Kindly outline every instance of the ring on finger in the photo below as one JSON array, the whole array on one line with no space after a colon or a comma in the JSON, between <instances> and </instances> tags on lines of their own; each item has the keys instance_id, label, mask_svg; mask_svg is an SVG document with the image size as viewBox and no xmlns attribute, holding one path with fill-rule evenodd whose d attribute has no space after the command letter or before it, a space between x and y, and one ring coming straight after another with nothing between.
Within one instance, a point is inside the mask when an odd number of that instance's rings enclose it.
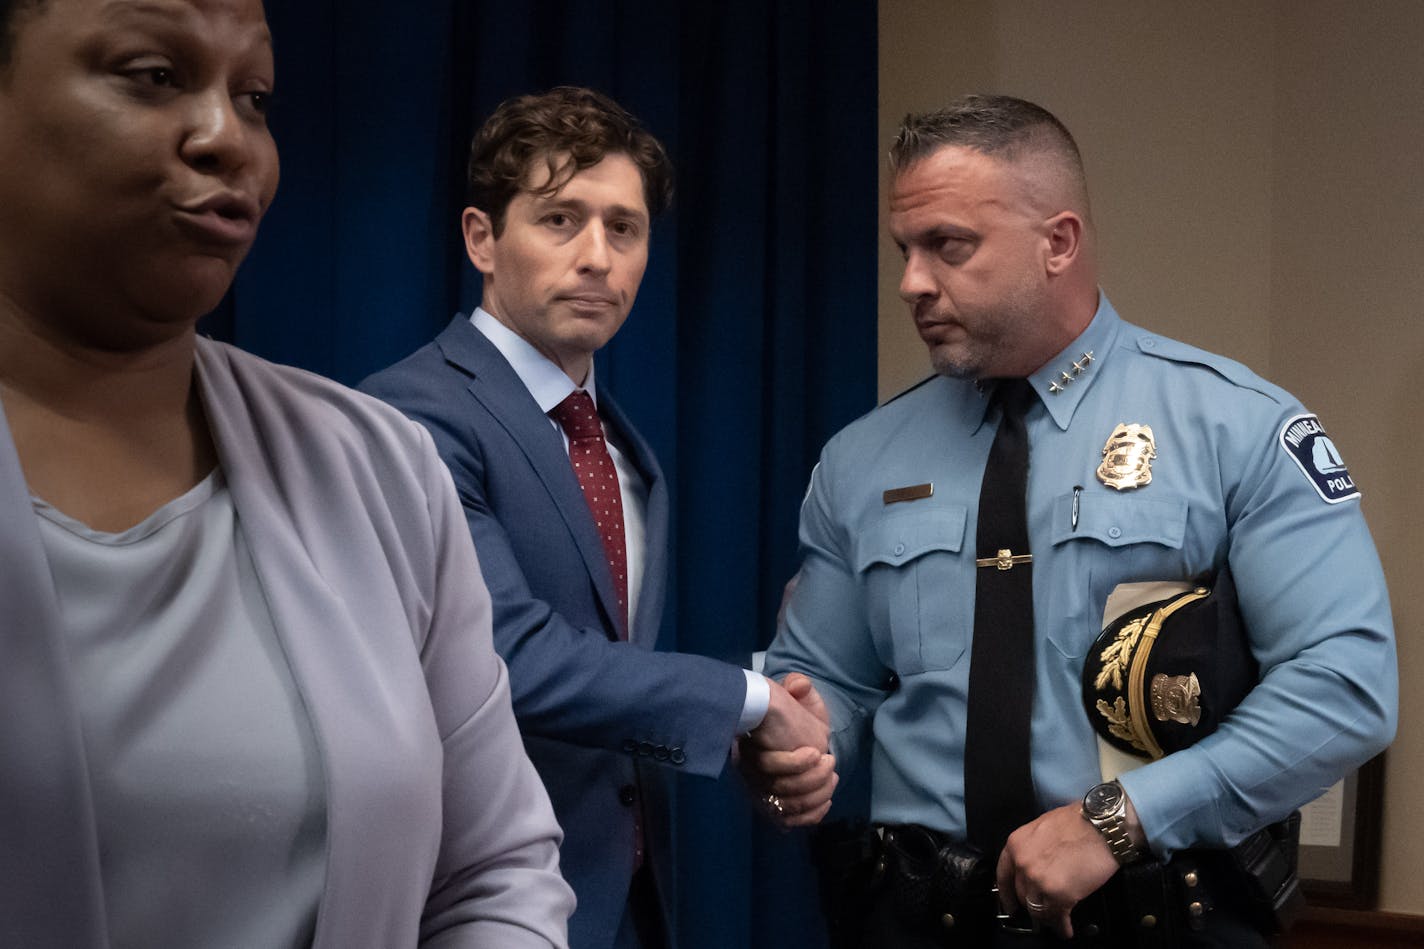
<instances>
[{"instance_id":1,"label":"ring on finger","mask_svg":"<svg viewBox=\"0 0 1424 949\"><path fill-rule=\"evenodd\" d=\"M782 802L778 796L774 794L767 794L764 798L765 804L770 808L775 811L778 816L785 816L785 811Z\"/></svg>"},{"instance_id":2,"label":"ring on finger","mask_svg":"<svg viewBox=\"0 0 1424 949\"><path fill-rule=\"evenodd\" d=\"M1044 913L1047 908L1046 903L1034 900L1030 898L1026 898L1025 905L1029 913L1035 915Z\"/></svg>"}]
</instances>

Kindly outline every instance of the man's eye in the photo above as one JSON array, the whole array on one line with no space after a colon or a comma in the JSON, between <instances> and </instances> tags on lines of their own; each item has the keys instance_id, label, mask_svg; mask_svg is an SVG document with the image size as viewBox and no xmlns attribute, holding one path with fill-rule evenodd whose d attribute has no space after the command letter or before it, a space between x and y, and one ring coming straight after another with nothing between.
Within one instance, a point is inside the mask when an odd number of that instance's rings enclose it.
<instances>
[{"instance_id":1,"label":"man's eye","mask_svg":"<svg viewBox=\"0 0 1424 949\"><path fill-rule=\"evenodd\" d=\"M972 254L973 246L970 241L962 238L946 238L939 245L939 256L949 262L962 262Z\"/></svg>"},{"instance_id":2,"label":"man's eye","mask_svg":"<svg viewBox=\"0 0 1424 949\"><path fill-rule=\"evenodd\" d=\"M545 221L552 226L557 227L563 227L571 223L571 217L565 213L555 212L546 216Z\"/></svg>"}]
</instances>

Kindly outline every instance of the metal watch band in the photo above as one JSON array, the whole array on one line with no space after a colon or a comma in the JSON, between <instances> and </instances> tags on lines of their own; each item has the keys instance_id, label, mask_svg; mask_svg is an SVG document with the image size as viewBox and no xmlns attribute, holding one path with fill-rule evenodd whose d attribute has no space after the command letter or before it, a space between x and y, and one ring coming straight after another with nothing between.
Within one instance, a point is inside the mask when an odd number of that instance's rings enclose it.
<instances>
[{"instance_id":1,"label":"metal watch band","mask_svg":"<svg viewBox=\"0 0 1424 949\"><path fill-rule=\"evenodd\" d=\"M1114 857L1120 865L1127 865L1142 855L1131 839L1126 823L1126 798L1119 782L1114 781L1096 786L1084 797L1082 814L1102 835ZM1102 802L1094 800L1099 790L1113 789L1116 793L1116 803L1109 812L1103 813ZM1089 801L1093 801L1093 808L1089 807Z\"/></svg>"},{"instance_id":2,"label":"metal watch band","mask_svg":"<svg viewBox=\"0 0 1424 949\"><path fill-rule=\"evenodd\" d=\"M1129 834L1123 816L1117 815L1106 819L1091 821L1107 842L1112 853L1119 864L1127 864L1132 862L1140 855Z\"/></svg>"}]
</instances>

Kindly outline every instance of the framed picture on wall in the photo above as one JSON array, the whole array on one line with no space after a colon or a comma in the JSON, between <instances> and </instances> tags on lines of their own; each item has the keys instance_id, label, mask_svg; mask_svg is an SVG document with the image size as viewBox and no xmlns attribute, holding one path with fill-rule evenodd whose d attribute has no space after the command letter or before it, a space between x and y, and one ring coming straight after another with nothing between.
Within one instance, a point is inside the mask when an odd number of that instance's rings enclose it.
<instances>
[{"instance_id":1,"label":"framed picture on wall","mask_svg":"<svg viewBox=\"0 0 1424 949\"><path fill-rule=\"evenodd\" d=\"M1384 757L1381 753L1329 790L1326 794L1302 808L1300 874L1307 899L1310 905L1359 910L1373 909L1377 901L1379 884L1381 819Z\"/></svg>"}]
</instances>

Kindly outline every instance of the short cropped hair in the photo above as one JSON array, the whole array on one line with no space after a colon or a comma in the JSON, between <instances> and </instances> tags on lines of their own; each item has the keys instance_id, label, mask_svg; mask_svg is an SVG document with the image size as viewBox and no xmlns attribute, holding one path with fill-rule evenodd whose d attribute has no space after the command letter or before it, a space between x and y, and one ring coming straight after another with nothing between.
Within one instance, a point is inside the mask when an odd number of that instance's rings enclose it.
<instances>
[{"instance_id":1,"label":"short cropped hair","mask_svg":"<svg viewBox=\"0 0 1424 949\"><path fill-rule=\"evenodd\" d=\"M546 196L555 193L577 173L595 165L611 154L625 154L639 169L643 182L645 203L651 217L661 213L671 201L673 188L671 163L662 144L638 120L610 98L591 89L562 85L542 94L517 96L502 103L473 137L468 167L468 203L489 215L494 236L500 236L509 202L526 186L535 163L543 161L549 173L548 181L535 193Z\"/></svg>"},{"instance_id":2,"label":"short cropped hair","mask_svg":"<svg viewBox=\"0 0 1424 949\"><path fill-rule=\"evenodd\" d=\"M13 28L17 15L20 11L33 8L38 9L46 0L0 0L0 69L8 65L12 54L14 37Z\"/></svg>"},{"instance_id":3,"label":"short cropped hair","mask_svg":"<svg viewBox=\"0 0 1424 949\"><path fill-rule=\"evenodd\" d=\"M1075 141L1066 127L1049 111L1031 102L1009 96L993 95L966 95L940 110L906 116L891 147L889 158L891 170L898 173L942 147L956 145L1013 162L1028 152L1050 153L1063 161L1077 178L1083 179L1082 159Z\"/></svg>"}]
</instances>

